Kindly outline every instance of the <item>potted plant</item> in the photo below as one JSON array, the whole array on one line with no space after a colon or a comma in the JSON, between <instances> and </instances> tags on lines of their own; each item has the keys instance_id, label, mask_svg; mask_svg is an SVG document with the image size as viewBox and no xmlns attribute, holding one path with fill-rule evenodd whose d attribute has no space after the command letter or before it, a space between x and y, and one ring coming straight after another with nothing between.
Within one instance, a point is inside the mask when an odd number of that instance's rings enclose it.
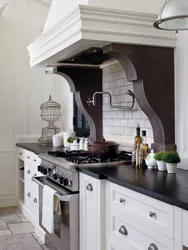
<instances>
[{"instance_id":1,"label":"potted plant","mask_svg":"<svg viewBox=\"0 0 188 250\"><path fill-rule=\"evenodd\" d=\"M69 137L67 140L67 141L69 144L70 149L71 151L75 150L79 150L79 143L80 139L76 137Z\"/></svg>"},{"instance_id":2,"label":"potted plant","mask_svg":"<svg viewBox=\"0 0 188 250\"><path fill-rule=\"evenodd\" d=\"M166 164L168 173L172 173L172 174L176 173L177 165L180 161L181 161L178 153L176 152L165 152L163 155L162 159Z\"/></svg>"},{"instance_id":3,"label":"potted plant","mask_svg":"<svg viewBox=\"0 0 188 250\"><path fill-rule=\"evenodd\" d=\"M157 162L158 170L161 171L166 171L167 170L166 165L167 164L163 161L163 157L165 153L165 152L158 152L157 154L156 152L154 158Z\"/></svg>"}]
</instances>

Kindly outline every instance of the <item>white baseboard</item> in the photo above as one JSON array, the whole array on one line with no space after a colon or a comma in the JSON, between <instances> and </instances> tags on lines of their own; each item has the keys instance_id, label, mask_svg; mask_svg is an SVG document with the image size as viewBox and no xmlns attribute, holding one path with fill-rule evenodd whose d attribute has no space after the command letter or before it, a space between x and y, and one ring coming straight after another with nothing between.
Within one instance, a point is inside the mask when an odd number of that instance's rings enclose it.
<instances>
[{"instance_id":1,"label":"white baseboard","mask_svg":"<svg viewBox=\"0 0 188 250\"><path fill-rule=\"evenodd\" d=\"M21 211L28 220L32 223L35 228L35 232L39 238L40 238L43 243L45 243L45 233L41 227L39 225L37 216L33 213L32 212L27 205L26 205L20 201L18 200L17 204Z\"/></svg>"},{"instance_id":2,"label":"white baseboard","mask_svg":"<svg viewBox=\"0 0 188 250\"><path fill-rule=\"evenodd\" d=\"M42 242L45 243L45 233L43 229L38 225L36 225L35 228L35 232Z\"/></svg>"},{"instance_id":3,"label":"white baseboard","mask_svg":"<svg viewBox=\"0 0 188 250\"><path fill-rule=\"evenodd\" d=\"M16 194L9 194L5 195L0 195L0 207L5 207L16 206L17 204L16 198Z\"/></svg>"}]
</instances>

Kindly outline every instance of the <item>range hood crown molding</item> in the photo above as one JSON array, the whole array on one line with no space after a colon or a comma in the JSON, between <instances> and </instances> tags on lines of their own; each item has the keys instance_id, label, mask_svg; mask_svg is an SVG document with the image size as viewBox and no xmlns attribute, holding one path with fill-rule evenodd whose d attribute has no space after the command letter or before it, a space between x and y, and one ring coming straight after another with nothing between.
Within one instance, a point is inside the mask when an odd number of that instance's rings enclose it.
<instances>
[{"instance_id":1,"label":"range hood crown molding","mask_svg":"<svg viewBox=\"0 0 188 250\"><path fill-rule=\"evenodd\" d=\"M115 10L104 8L93 7L93 6L80 5L72 11L50 29L39 37L31 44L28 47L30 58L30 67L39 66L43 67L63 60L91 47L102 47L107 44L112 43L118 43L140 45L144 45L166 47L176 47L176 43L177 39L175 34L154 29L153 27L153 23L156 19L157 15L151 14L135 13L127 11Z\"/></svg>"}]
</instances>

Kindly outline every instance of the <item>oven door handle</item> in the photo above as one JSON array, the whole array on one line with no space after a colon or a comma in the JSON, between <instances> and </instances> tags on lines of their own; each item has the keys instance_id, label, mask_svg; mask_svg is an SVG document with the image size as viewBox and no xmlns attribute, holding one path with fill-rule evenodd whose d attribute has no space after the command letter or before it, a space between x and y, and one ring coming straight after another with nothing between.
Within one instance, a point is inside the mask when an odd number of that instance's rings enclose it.
<instances>
[{"instance_id":1,"label":"oven door handle","mask_svg":"<svg viewBox=\"0 0 188 250\"><path fill-rule=\"evenodd\" d=\"M59 199L59 200L67 202L69 202L72 196L77 194L78 196L78 193L70 194L64 194L64 195L55 190L56 189L52 187L50 187L56 191L55 194ZM46 184L44 184L44 183L39 180L38 181L38 177L32 177L32 181L33 181L43 188L44 188L45 185L48 185ZM43 178L45 178L44 176Z\"/></svg>"},{"instance_id":2,"label":"oven door handle","mask_svg":"<svg viewBox=\"0 0 188 250\"><path fill-rule=\"evenodd\" d=\"M39 186L44 187L45 185L43 183L33 176L32 179L32 181L38 184Z\"/></svg>"}]
</instances>

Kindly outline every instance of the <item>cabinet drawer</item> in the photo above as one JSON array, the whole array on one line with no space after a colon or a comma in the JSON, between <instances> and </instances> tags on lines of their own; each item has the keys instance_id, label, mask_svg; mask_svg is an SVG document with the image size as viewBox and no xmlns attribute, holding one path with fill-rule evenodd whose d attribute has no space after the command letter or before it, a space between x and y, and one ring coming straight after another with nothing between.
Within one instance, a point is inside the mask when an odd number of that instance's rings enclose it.
<instances>
[{"instance_id":1,"label":"cabinet drawer","mask_svg":"<svg viewBox=\"0 0 188 250\"><path fill-rule=\"evenodd\" d=\"M183 245L186 247L188 247L188 239L187 235L188 229L188 211L182 210L183 212L183 221L182 219L183 223Z\"/></svg>"},{"instance_id":2,"label":"cabinet drawer","mask_svg":"<svg viewBox=\"0 0 188 250\"><path fill-rule=\"evenodd\" d=\"M110 206L123 213L144 225L172 239L173 239L173 213L174 211L172 206L141 194L125 188L112 183L110 183Z\"/></svg>"},{"instance_id":3,"label":"cabinet drawer","mask_svg":"<svg viewBox=\"0 0 188 250\"><path fill-rule=\"evenodd\" d=\"M35 154L34 153L31 159L32 163L37 166L41 164L41 159Z\"/></svg>"},{"instance_id":4,"label":"cabinet drawer","mask_svg":"<svg viewBox=\"0 0 188 250\"><path fill-rule=\"evenodd\" d=\"M28 206L30 210L31 209L33 213L37 214L38 208L38 185L34 183L30 182L26 184L25 189L25 202L27 206Z\"/></svg>"},{"instance_id":5,"label":"cabinet drawer","mask_svg":"<svg viewBox=\"0 0 188 250\"><path fill-rule=\"evenodd\" d=\"M19 148L18 151L18 156L20 160L24 161L24 152L25 150L21 148Z\"/></svg>"},{"instance_id":6,"label":"cabinet drawer","mask_svg":"<svg viewBox=\"0 0 188 250\"><path fill-rule=\"evenodd\" d=\"M28 164L32 164L33 163L33 159L34 155L32 152L25 150L24 153L25 162L30 163Z\"/></svg>"},{"instance_id":7,"label":"cabinet drawer","mask_svg":"<svg viewBox=\"0 0 188 250\"><path fill-rule=\"evenodd\" d=\"M26 163L25 162L25 166L24 169L25 167L24 176L25 181L32 181L32 177L35 175L37 175L37 167L34 166L30 164Z\"/></svg>"},{"instance_id":8,"label":"cabinet drawer","mask_svg":"<svg viewBox=\"0 0 188 250\"><path fill-rule=\"evenodd\" d=\"M105 244L105 224L104 217L105 219L104 213L105 213L103 209L105 208L104 197L104 182L91 177L84 174L80 173L80 250L102 250L106 249Z\"/></svg>"},{"instance_id":9,"label":"cabinet drawer","mask_svg":"<svg viewBox=\"0 0 188 250\"><path fill-rule=\"evenodd\" d=\"M109 246L114 246L110 249L116 249L121 250L125 249L132 250L154 250L152 249L161 250L172 250L174 249L173 245L173 241L166 237L144 226L131 218L116 210L112 211L111 210L110 221L110 229ZM152 246L156 246L153 249Z\"/></svg>"}]
</instances>

